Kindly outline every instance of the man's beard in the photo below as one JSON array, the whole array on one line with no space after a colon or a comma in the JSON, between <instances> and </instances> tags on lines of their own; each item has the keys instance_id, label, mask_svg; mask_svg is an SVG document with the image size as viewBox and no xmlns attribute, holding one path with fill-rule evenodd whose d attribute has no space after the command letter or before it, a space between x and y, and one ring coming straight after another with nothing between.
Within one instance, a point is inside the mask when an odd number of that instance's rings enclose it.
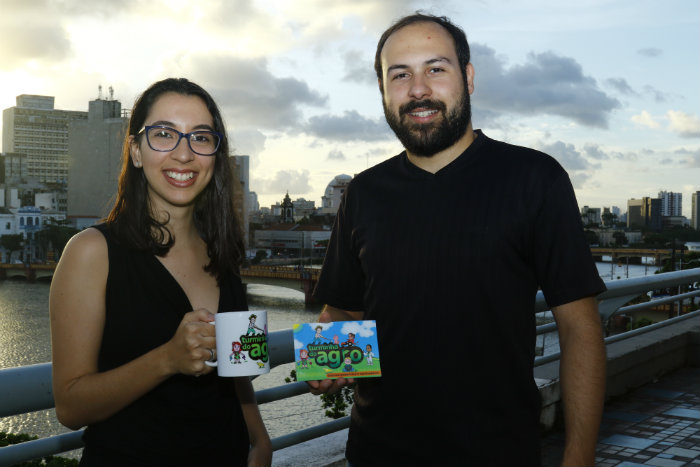
<instances>
[{"instance_id":1,"label":"man's beard","mask_svg":"<svg viewBox=\"0 0 700 467\"><path fill-rule=\"evenodd\" d=\"M406 103L399 107L398 115L389 110L383 98L383 105L386 120L407 151L417 156L430 157L452 146L465 134L471 118L470 95L463 91L454 109L447 113L446 105L441 101L428 99ZM407 114L418 108L428 108L435 109L442 113L442 119L438 122L423 124L419 124L408 121Z\"/></svg>"}]
</instances>

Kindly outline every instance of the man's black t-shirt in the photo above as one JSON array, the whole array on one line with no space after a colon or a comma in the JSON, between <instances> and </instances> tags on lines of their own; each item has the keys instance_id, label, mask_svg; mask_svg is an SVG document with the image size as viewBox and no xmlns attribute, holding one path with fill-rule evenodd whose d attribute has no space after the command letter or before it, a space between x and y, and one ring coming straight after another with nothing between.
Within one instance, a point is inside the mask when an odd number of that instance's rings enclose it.
<instances>
[{"instance_id":1,"label":"man's black t-shirt","mask_svg":"<svg viewBox=\"0 0 700 467\"><path fill-rule=\"evenodd\" d=\"M348 187L339 210L315 296L319 301L343 309L365 312L365 318L376 320L382 378L358 379L346 455L353 465L391 465L428 464L521 465L539 463L539 394L533 378L535 335L534 299L541 287L550 308L605 291L586 242L575 196L566 172L553 158L537 151L493 141L477 130L477 138L460 157L433 175L412 164L403 153L357 175Z\"/></svg>"}]
</instances>

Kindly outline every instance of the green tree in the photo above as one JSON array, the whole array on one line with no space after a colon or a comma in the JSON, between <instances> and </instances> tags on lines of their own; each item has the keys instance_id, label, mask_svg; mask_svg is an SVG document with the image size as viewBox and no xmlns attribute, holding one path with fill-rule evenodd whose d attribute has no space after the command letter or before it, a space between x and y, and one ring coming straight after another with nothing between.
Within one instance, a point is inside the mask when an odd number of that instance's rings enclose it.
<instances>
[{"instance_id":1,"label":"green tree","mask_svg":"<svg viewBox=\"0 0 700 467\"><path fill-rule=\"evenodd\" d=\"M335 419L341 418L347 415L346 410L352 407L353 401L353 397L355 384L353 382L352 384L345 386L338 392L331 394L321 394L320 399L325 410L325 415L330 418ZM296 370L292 369L290 373L290 376L285 378L285 382L290 383L297 380Z\"/></svg>"},{"instance_id":2,"label":"green tree","mask_svg":"<svg viewBox=\"0 0 700 467\"><path fill-rule=\"evenodd\" d=\"M618 246L618 247L628 243L628 240L624 232L619 231L615 231L612 236L615 240L615 245Z\"/></svg>"},{"instance_id":3,"label":"green tree","mask_svg":"<svg viewBox=\"0 0 700 467\"><path fill-rule=\"evenodd\" d=\"M609 227L613 225L614 225L617 220L617 215L613 213L609 212L604 212L601 216L602 221L604 225L604 226Z\"/></svg>"},{"instance_id":4,"label":"green tree","mask_svg":"<svg viewBox=\"0 0 700 467\"><path fill-rule=\"evenodd\" d=\"M659 271L661 273L665 272L669 272L673 270L678 270L678 265L680 261L682 270L696 268L700 266L700 252L694 252L684 252L682 259L679 252L676 253L675 264L672 264L670 258L664 259L663 264Z\"/></svg>"},{"instance_id":5,"label":"green tree","mask_svg":"<svg viewBox=\"0 0 700 467\"><path fill-rule=\"evenodd\" d=\"M259 264L262 260L263 259L267 258L267 254L265 250L257 250L255 256L251 261L252 264L255 265Z\"/></svg>"},{"instance_id":6,"label":"green tree","mask_svg":"<svg viewBox=\"0 0 700 467\"><path fill-rule=\"evenodd\" d=\"M590 230L585 230L584 233L587 241L589 245L598 244L599 242L599 238L597 234L594 231Z\"/></svg>"},{"instance_id":7,"label":"green tree","mask_svg":"<svg viewBox=\"0 0 700 467\"><path fill-rule=\"evenodd\" d=\"M37 246L45 253L50 250L54 250L56 254L56 260L60 257L65 246L72 236L79 232L79 230L69 226L67 221L55 220L51 218L42 230L38 231L35 235Z\"/></svg>"},{"instance_id":8,"label":"green tree","mask_svg":"<svg viewBox=\"0 0 700 467\"><path fill-rule=\"evenodd\" d=\"M0 244L5 250L9 252L8 257L6 262L8 262L12 256L13 252L21 250L23 245L23 234L8 234L0 236Z\"/></svg>"},{"instance_id":9,"label":"green tree","mask_svg":"<svg viewBox=\"0 0 700 467\"><path fill-rule=\"evenodd\" d=\"M666 248L667 238L660 233L650 232L643 235L643 245L653 248Z\"/></svg>"}]
</instances>

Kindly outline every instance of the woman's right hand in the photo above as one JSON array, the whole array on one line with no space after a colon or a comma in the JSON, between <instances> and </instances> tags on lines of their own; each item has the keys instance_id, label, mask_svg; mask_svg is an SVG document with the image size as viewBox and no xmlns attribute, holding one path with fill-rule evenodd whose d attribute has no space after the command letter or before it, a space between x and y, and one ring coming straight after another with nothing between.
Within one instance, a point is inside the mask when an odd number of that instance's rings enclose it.
<instances>
[{"instance_id":1,"label":"woman's right hand","mask_svg":"<svg viewBox=\"0 0 700 467\"><path fill-rule=\"evenodd\" d=\"M205 309L198 309L185 314L174 335L165 346L167 350L166 354L170 372L199 376L210 372L214 369L204 363L210 359L212 354L209 349L216 353L215 327L210 323L214 321L214 315Z\"/></svg>"}]
</instances>

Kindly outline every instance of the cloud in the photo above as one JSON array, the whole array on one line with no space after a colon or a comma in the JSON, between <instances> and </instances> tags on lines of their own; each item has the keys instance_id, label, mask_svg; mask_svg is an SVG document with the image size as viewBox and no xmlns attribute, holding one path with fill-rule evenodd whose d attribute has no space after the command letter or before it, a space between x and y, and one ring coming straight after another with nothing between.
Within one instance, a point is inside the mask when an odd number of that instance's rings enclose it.
<instances>
[{"instance_id":1,"label":"cloud","mask_svg":"<svg viewBox=\"0 0 700 467\"><path fill-rule=\"evenodd\" d=\"M592 170L600 168L600 164L592 164L577 150L574 145L565 143L561 141L556 141L555 143L540 145L539 149L555 158L568 173L574 188L581 188L585 182L592 178ZM589 145L587 150L591 150L598 155L602 154L597 146L593 145Z\"/></svg>"},{"instance_id":2,"label":"cloud","mask_svg":"<svg viewBox=\"0 0 700 467\"><path fill-rule=\"evenodd\" d=\"M373 61L365 58L365 54L356 50L347 51L343 56L345 74L342 81L353 82L360 84L368 84L377 86L377 77L373 67Z\"/></svg>"},{"instance_id":3,"label":"cloud","mask_svg":"<svg viewBox=\"0 0 700 467\"><path fill-rule=\"evenodd\" d=\"M605 81L605 83L616 90L621 94L625 95L638 96L638 92L634 91L624 78L610 78Z\"/></svg>"},{"instance_id":4,"label":"cloud","mask_svg":"<svg viewBox=\"0 0 700 467\"><path fill-rule=\"evenodd\" d=\"M346 157L342 151L336 149L329 151L328 158L330 160L337 160L341 161L346 159Z\"/></svg>"},{"instance_id":5,"label":"cloud","mask_svg":"<svg viewBox=\"0 0 700 467\"><path fill-rule=\"evenodd\" d=\"M393 138L393 134L383 118L367 118L361 115L355 110L344 111L342 116L331 115L329 114L311 117L308 122L304 127L304 131L310 135L331 140L344 142L351 141L376 141L385 140Z\"/></svg>"},{"instance_id":6,"label":"cloud","mask_svg":"<svg viewBox=\"0 0 700 467\"><path fill-rule=\"evenodd\" d=\"M573 170L585 170L589 168L589 165L586 160L579 151L576 150L574 145L562 142L563 141L556 141L556 142L542 146L542 150L546 153L556 158L559 163L568 171Z\"/></svg>"},{"instance_id":7,"label":"cloud","mask_svg":"<svg viewBox=\"0 0 700 467\"><path fill-rule=\"evenodd\" d=\"M638 54L643 56L645 57L654 58L662 55L663 53L662 49L650 47L648 48L644 48L636 50Z\"/></svg>"},{"instance_id":8,"label":"cloud","mask_svg":"<svg viewBox=\"0 0 700 467\"><path fill-rule=\"evenodd\" d=\"M382 145L378 147L374 147L356 154L355 158L366 162L369 168L370 161L379 158L382 160L395 155L403 150L403 149L397 139L392 144L386 145Z\"/></svg>"},{"instance_id":9,"label":"cloud","mask_svg":"<svg viewBox=\"0 0 700 467\"><path fill-rule=\"evenodd\" d=\"M691 149L683 148L677 149L674 153L685 157L681 160L684 166L690 168L700 168L700 146L699 148Z\"/></svg>"},{"instance_id":10,"label":"cloud","mask_svg":"<svg viewBox=\"0 0 700 467\"><path fill-rule=\"evenodd\" d=\"M700 136L700 119L696 116L680 111L668 110L667 115L669 122L669 130L678 133L681 137L695 138Z\"/></svg>"},{"instance_id":11,"label":"cloud","mask_svg":"<svg viewBox=\"0 0 700 467\"><path fill-rule=\"evenodd\" d=\"M473 101L480 113L482 108L503 112L513 112L525 115L547 114L564 117L585 126L601 128L608 128L608 115L615 109L621 106L620 102L601 91L593 78L584 75L581 67L574 59L557 55L551 52L528 54L525 64L505 68L503 60L496 56L494 49L475 43L472 47L472 61L476 71L475 84L476 90L473 96Z\"/></svg>"},{"instance_id":12,"label":"cloud","mask_svg":"<svg viewBox=\"0 0 700 467\"><path fill-rule=\"evenodd\" d=\"M639 160L639 155L635 152L631 151L623 152L616 151L610 154L614 159L622 161L635 162ZM652 153L654 151L649 151Z\"/></svg>"},{"instance_id":13,"label":"cloud","mask_svg":"<svg viewBox=\"0 0 700 467\"><path fill-rule=\"evenodd\" d=\"M584 144L584 151L586 155L594 159L599 160L606 160L611 157L601 149L599 145L591 143Z\"/></svg>"},{"instance_id":14,"label":"cloud","mask_svg":"<svg viewBox=\"0 0 700 467\"><path fill-rule=\"evenodd\" d=\"M669 99L669 95L666 93L657 89L650 85L646 85L643 87L643 91L651 96L657 103L661 103L665 102Z\"/></svg>"},{"instance_id":15,"label":"cloud","mask_svg":"<svg viewBox=\"0 0 700 467\"><path fill-rule=\"evenodd\" d=\"M657 128L660 126L646 110L644 110L638 115L634 115L630 118L634 123L650 128Z\"/></svg>"},{"instance_id":16,"label":"cloud","mask_svg":"<svg viewBox=\"0 0 700 467\"><path fill-rule=\"evenodd\" d=\"M20 12L3 15L0 22L3 38L0 42L1 69L9 70L21 66L30 61L37 61L53 63L58 62L70 56L72 51L70 40L67 32L59 22L55 22L49 15L32 14Z\"/></svg>"},{"instance_id":17,"label":"cloud","mask_svg":"<svg viewBox=\"0 0 700 467\"><path fill-rule=\"evenodd\" d=\"M295 78L282 78L274 76L268 69L267 60L262 58L254 59L240 58L218 54L204 54L194 53L181 56L173 67L178 70L186 70L195 82L200 82L215 98L227 117L227 124L236 126L266 128L280 131L297 128L301 119L303 106L324 107L329 99L312 89L304 82Z\"/></svg>"},{"instance_id":18,"label":"cloud","mask_svg":"<svg viewBox=\"0 0 700 467\"><path fill-rule=\"evenodd\" d=\"M74 49L71 43L71 35L66 25L75 22L76 18L93 18L98 21L109 20L120 14L139 7L138 0L121 0L117 2L110 0L95 0L88 2L81 0L2 0L0 19L0 28L3 38L0 42L0 69L8 70L23 66L29 62L41 62L52 65L72 56Z\"/></svg>"},{"instance_id":19,"label":"cloud","mask_svg":"<svg viewBox=\"0 0 700 467\"><path fill-rule=\"evenodd\" d=\"M273 178L261 179L263 178L252 177L251 186L255 186L257 194L270 194L279 193L285 191L302 194L310 193L312 189L309 182L309 170L280 170L275 174Z\"/></svg>"},{"instance_id":20,"label":"cloud","mask_svg":"<svg viewBox=\"0 0 700 467\"><path fill-rule=\"evenodd\" d=\"M265 144L267 137L262 133L256 129L248 128L238 128L234 126L228 126L228 128L231 138L229 145L231 152L238 155L245 155L256 156L265 150Z\"/></svg>"}]
</instances>

